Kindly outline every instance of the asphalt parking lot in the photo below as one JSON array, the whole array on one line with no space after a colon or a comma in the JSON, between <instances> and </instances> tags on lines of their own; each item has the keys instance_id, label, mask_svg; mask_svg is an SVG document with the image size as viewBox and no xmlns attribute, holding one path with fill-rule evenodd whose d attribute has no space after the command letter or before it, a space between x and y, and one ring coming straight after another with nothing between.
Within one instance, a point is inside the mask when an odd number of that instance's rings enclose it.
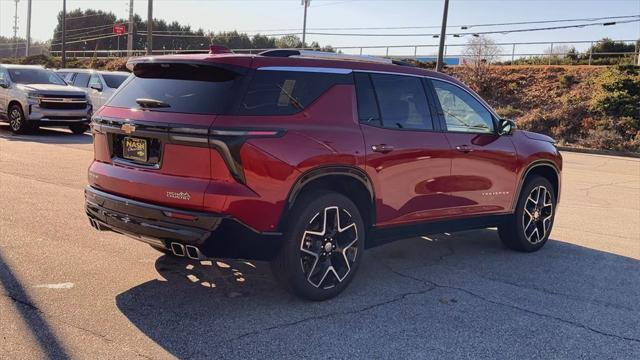
<instances>
[{"instance_id":1,"label":"asphalt parking lot","mask_svg":"<svg viewBox=\"0 0 640 360\"><path fill-rule=\"evenodd\" d=\"M67 130L43 130L32 136L11 136L5 124L0 125L0 358L205 358L488 358L511 359L534 358L640 358L640 159L566 153L561 202L550 242L536 254L520 254L503 249L493 229L407 239L368 251L356 279L342 295L322 303L303 302L277 288L266 263L234 261L197 262L175 259L122 236L94 231L83 213L83 188L86 182L86 170L93 156L90 135L71 135Z\"/></svg>"}]
</instances>

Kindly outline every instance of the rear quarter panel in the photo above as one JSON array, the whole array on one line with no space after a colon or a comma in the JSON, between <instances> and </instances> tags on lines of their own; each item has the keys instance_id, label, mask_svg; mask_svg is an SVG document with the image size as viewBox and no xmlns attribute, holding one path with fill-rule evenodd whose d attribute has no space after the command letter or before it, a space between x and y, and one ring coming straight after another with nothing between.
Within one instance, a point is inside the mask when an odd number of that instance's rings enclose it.
<instances>
[{"instance_id":1,"label":"rear quarter panel","mask_svg":"<svg viewBox=\"0 0 640 360\"><path fill-rule=\"evenodd\" d=\"M305 109L297 114L286 116L218 116L213 124L214 128L234 128L285 129L284 136L275 138L251 138L243 145L240 154L248 186L257 196L228 196L226 210L253 226L262 230L276 230L290 191L300 176L307 171L330 165L344 165L356 167L362 165L364 158L364 142L356 117L355 91L353 85L335 85ZM261 215L256 217L256 210Z\"/></svg>"}]
</instances>

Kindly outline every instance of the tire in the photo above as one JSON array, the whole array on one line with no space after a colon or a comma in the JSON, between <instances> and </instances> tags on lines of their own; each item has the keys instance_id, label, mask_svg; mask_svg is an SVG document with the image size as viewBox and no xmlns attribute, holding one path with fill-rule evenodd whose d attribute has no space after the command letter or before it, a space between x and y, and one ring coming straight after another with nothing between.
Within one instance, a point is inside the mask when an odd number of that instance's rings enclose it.
<instances>
[{"instance_id":1,"label":"tire","mask_svg":"<svg viewBox=\"0 0 640 360\"><path fill-rule=\"evenodd\" d=\"M12 104L8 109L7 116L11 130L14 134L23 134L28 133L33 130L31 122L26 119L23 112L22 107L18 104Z\"/></svg>"},{"instance_id":2,"label":"tire","mask_svg":"<svg viewBox=\"0 0 640 360\"><path fill-rule=\"evenodd\" d=\"M365 232L364 223L356 205L346 197L334 192L323 191L308 193L300 196L291 212L292 216L287 224L280 252L272 262L272 270L277 280L285 289L302 298L315 301L325 300L334 297L343 291L353 278L360 264L364 250Z\"/></svg>"},{"instance_id":3,"label":"tire","mask_svg":"<svg viewBox=\"0 0 640 360\"><path fill-rule=\"evenodd\" d=\"M86 124L72 124L74 125L70 125L69 128L72 132L74 134L78 135L83 134L90 129L90 126Z\"/></svg>"},{"instance_id":4,"label":"tire","mask_svg":"<svg viewBox=\"0 0 640 360\"><path fill-rule=\"evenodd\" d=\"M516 206L516 210L509 220L498 227L499 236L504 245L513 250L525 252L533 252L538 250L544 246L548 239L553 226L556 208L556 196L554 188L548 180L539 176L535 176L528 180L523 187Z\"/></svg>"}]
</instances>

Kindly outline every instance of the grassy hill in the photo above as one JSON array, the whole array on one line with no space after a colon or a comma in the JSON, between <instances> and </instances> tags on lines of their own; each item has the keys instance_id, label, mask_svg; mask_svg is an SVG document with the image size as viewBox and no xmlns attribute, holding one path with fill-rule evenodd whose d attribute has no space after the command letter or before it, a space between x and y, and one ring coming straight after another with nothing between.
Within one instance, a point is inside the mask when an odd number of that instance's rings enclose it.
<instances>
[{"instance_id":1,"label":"grassy hill","mask_svg":"<svg viewBox=\"0 0 640 360\"><path fill-rule=\"evenodd\" d=\"M561 145L624 151L640 152L640 68L632 66L493 66L479 76L473 69L462 67L448 68L447 72L468 84L492 105L501 116L514 119L520 128L526 129L547 134L558 140Z\"/></svg>"},{"instance_id":2,"label":"grassy hill","mask_svg":"<svg viewBox=\"0 0 640 360\"><path fill-rule=\"evenodd\" d=\"M640 68L631 65L617 66L572 66L521 65L517 66L491 66L479 70L463 66L446 68L447 72L469 85L491 104L501 116L514 119L520 128L548 134L557 140L561 145L610 150L640 152ZM125 70L126 59L115 58L110 60L100 59L69 59L67 66L113 70ZM59 59L41 56L20 59L19 63L40 64L50 67L60 67Z\"/></svg>"}]
</instances>

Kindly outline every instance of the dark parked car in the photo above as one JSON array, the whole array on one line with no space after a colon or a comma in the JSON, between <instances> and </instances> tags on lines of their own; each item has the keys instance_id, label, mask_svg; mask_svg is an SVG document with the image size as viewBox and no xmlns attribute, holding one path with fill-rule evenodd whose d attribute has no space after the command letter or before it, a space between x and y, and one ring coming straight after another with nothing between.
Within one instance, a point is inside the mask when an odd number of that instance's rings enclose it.
<instances>
[{"instance_id":1,"label":"dark parked car","mask_svg":"<svg viewBox=\"0 0 640 360\"><path fill-rule=\"evenodd\" d=\"M393 239L450 231L497 226L502 240L508 248L528 252L540 249L549 238L560 191L561 156L550 137L516 129L513 121L501 119L475 92L449 76L381 59L292 50L277 50L256 55L212 54L165 56L133 59L128 63L133 74L93 119L95 159L89 170L89 185L86 189L86 211L94 228L127 234L162 251L194 259L213 257L270 260L276 277L287 288L302 297L318 300L334 297L350 283L361 261L364 249Z\"/></svg>"}]
</instances>

